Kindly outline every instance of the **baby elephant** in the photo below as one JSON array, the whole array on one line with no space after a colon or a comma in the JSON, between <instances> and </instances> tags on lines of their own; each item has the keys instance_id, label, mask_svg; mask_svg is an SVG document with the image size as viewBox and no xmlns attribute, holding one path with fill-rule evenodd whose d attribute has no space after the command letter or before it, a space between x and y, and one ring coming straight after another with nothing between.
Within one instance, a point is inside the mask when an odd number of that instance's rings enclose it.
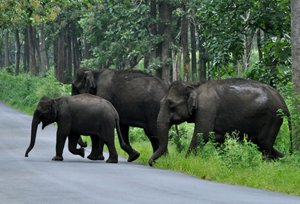
<instances>
[{"instance_id":1,"label":"baby elephant","mask_svg":"<svg viewBox=\"0 0 300 204\"><path fill-rule=\"evenodd\" d=\"M54 99L49 99L45 97L41 98L34 113L31 130L31 139L30 144L26 152L25 156L28 157L28 154L34 146L35 142L38 124L42 121L42 130L48 125L52 123L57 122L58 127L56 141L56 156L51 160L62 161L63 159L62 155L65 142L67 137L69 142L69 151L73 154L84 157L84 148L76 148L80 135L90 135L92 140L92 150L88 158L92 160L100 160L99 156L99 143L101 139L107 146L109 151L109 159L105 162L114 163L118 163L118 156L115 148L114 139L114 130L116 127L121 148L129 154L129 156L134 153L132 149L126 145L122 137L119 126L119 117L117 112L110 102L100 97L88 94L79 94L81 95L62 97Z\"/></svg>"}]
</instances>

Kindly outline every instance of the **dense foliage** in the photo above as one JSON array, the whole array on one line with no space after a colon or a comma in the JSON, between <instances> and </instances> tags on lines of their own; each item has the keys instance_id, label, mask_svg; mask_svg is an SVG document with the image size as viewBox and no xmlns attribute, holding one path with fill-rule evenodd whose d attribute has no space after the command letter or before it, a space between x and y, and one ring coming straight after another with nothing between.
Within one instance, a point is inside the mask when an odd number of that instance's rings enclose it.
<instances>
[{"instance_id":1,"label":"dense foliage","mask_svg":"<svg viewBox=\"0 0 300 204\"><path fill-rule=\"evenodd\" d=\"M243 76L247 73L246 77L258 78L265 72L263 80L275 86L281 73L290 71L291 54L290 31L290 1L264 0L213 1L209 0L184 1L178 0L165 1L149 0L145 1L87 0L70 0L48 1L39 0L29 1L16 1L6 0L1 3L0 10L1 40L0 66L15 65L17 74L20 67L34 74L44 73L49 69L50 65L54 65L56 77L60 82L70 82L75 71L80 66L99 67L123 69L135 67L140 67L167 80L182 78L186 80L194 80L202 78L220 78L226 76ZM258 52L258 57L249 72L249 60L253 51Z\"/></svg>"}]
</instances>

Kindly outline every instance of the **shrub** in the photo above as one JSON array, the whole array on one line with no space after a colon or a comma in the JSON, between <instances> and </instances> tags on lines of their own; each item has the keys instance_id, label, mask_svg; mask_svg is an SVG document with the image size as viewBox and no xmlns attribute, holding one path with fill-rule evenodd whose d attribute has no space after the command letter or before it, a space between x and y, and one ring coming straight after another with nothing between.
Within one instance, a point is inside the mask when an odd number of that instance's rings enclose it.
<instances>
[{"instance_id":1,"label":"shrub","mask_svg":"<svg viewBox=\"0 0 300 204\"><path fill-rule=\"evenodd\" d=\"M222 153L221 155L224 162L229 168L244 168L255 167L260 165L262 161L262 153L258 150L257 146L250 141L248 141L246 136L245 135L243 141L239 141L236 136L234 132L231 136L227 135L224 143L222 146Z\"/></svg>"},{"instance_id":2,"label":"shrub","mask_svg":"<svg viewBox=\"0 0 300 204\"><path fill-rule=\"evenodd\" d=\"M178 153L185 152L187 150L188 142L188 130L187 126L183 125L181 126L173 126L169 132L170 132L170 143L174 144L175 146L175 148Z\"/></svg>"},{"instance_id":3,"label":"shrub","mask_svg":"<svg viewBox=\"0 0 300 204\"><path fill-rule=\"evenodd\" d=\"M149 141L142 128L138 128L132 127L129 130L129 139L131 143L146 141Z\"/></svg>"},{"instance_id":4,"label":"shrub","mask_svg":"<svg viewBox=\"0 0 300 204\"><path fill-rule=\"evenodd\" d=\"M45 77L39 76L32 76L28 74L21 74L17 76L12 75L4 71L0 72L0 84L1 90L0 95L0 99L9 104L28 113L32 113L34 110L39 100L42 96L46 96L50 98L53 98L65 95L70 95L70 85L64 85L60 83L55 79L54 75L53 70L50 70Z\"/></svg>"}]
</instances>

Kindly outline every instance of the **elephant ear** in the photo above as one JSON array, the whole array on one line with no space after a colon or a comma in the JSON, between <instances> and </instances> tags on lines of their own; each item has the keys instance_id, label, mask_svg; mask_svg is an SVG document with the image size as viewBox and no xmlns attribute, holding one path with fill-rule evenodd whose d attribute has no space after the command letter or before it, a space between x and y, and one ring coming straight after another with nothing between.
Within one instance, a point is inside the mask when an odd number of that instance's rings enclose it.
<instances>
[{"instance_id":1,"label":"elephant ear","mask_svg":"<svg viewBox=\"0 0 300 204\"><path fill-rule=\"evenodd\" d=\"M96 87L95 81L94 79L94 75L92 71L85 71L84 74L84 81L85 81L84 85L88 90L91 89L95 89Z\"/></svg>"},{"instance_id":2,"label":"elephant ear","mask_svg":"<svg viewBox=\"0 0 300 204\"><path fill-rule=\"evenodd\" d=\"M192 115L194 110L197 109L197 94L195 90L194 92L194 88L190 86L187 87L188 95L188 101L187 99L188 111L190 115Z\"/></svg>"}]
</instances>

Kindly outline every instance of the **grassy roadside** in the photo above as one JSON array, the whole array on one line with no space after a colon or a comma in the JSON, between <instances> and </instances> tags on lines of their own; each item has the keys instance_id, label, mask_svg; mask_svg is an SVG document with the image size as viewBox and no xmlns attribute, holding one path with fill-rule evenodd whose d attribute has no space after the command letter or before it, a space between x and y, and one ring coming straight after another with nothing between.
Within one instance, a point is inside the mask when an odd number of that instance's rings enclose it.
<instances>
[{"instance_id":1,"label":"grassy roadside","mask_svg":"<svg viewBox=\"0 0 300 204\"><path fill-rule=\"evenodd\" d=\"M239 163L231 165L228 164L230 158L224 159L219 151L210 145L204 146L206 153L202 152L196 155L192 155L185 159L185 152L178 153L174 144L169 146L169 153L157 160L154 166L155 168L168 169L180 172L203 179L224 183L239 185L263 189L277 192L281 192L296 195L300 195L300 156L296 155L288 156L281 160L276 162L272 161L265 161L258 158L255 164L251 163L251 158L247 158L243 161L237 159ZM150 146L150 142L136 142L131 145L142 154L136 162L146 165L152 153L152 150ZM120 149L117 144L119 154L127 158L126 153ZM236 152L232 149L232 153Z\"/></svg>"},{"instance_id":2,"label":"grassy roadside","mask_svg":"<svg viewBox=\"0 0 300 204\"><path fill-rule=\"evenodd\" d=\"M49 72L46 76L40 77L42 76L32 76L28 74L21 74L17 76L12 75L2 71L0 74L0 100L4 101L6 104L10 105L15 108L29 114L33 113L34 110L39 100L43 96L47 96L52 98L70 94L70 86L59 83L55 78L53 72Z\"/></svg>"},{"instance_id":3,"label":"grassy roadside","mask_svg":"<svg viewBox=\"0 0 300 204\"><path fill-rule=\"evenodd\" d=\"M201 144L197 154L185 158L185 154L193 127L189 125L184 124L180 126L181 139L175 136L174 131L170 131L169 153L156 161L154 168L170 169L176 171L182 172L200 178L220 182L246 186L264 189L296 195L300 195L300 154L296 153L281 160L276 162L263 160L260 153L252 143L245 143L241 144L232 139L228 139L222 149L215 147L213 143ZM31 114L35 108L38 101L43 95L50 97L56 97L69 94L70 87L57 82L51 73L44 77L35 77L24 74L17 76L13 76L9 74L0 72L0 100L24 112ZM140 128L132 128L130 133L132 146L140 152L141 156L136 162L147 165L148 160L153 152L150 143ZM287 140L289 133L285 123L276 142L276 147L287 155L289 141ZM126 153L119 148L118 142L116 142L119 154L127 158Z\"/></svg>"}]
</instances>

